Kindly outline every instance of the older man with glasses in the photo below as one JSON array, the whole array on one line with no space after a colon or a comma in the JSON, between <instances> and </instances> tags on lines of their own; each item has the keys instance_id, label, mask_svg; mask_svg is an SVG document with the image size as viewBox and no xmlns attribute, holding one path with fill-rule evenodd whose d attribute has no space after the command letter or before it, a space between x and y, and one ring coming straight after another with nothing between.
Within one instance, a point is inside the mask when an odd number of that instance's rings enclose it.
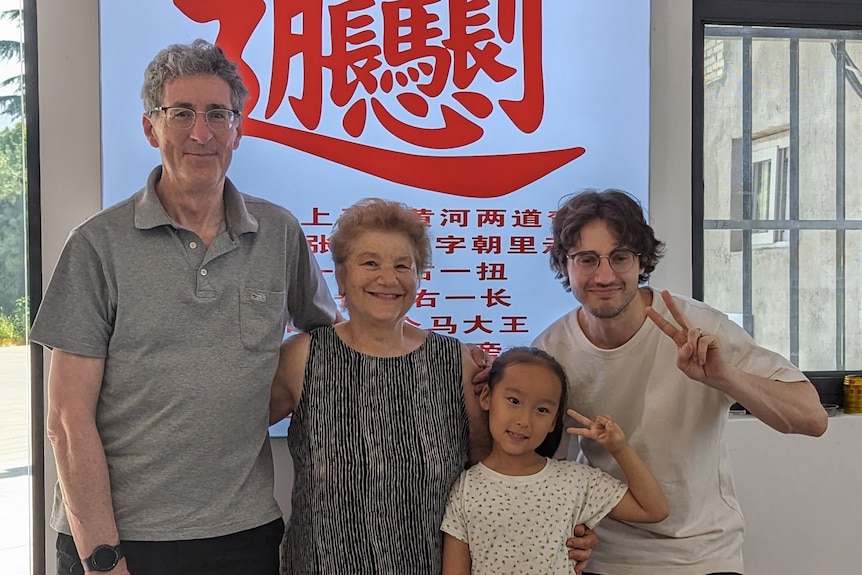
<instances>
[{"instance_id":1,"label":"older man with glasses","mask_svg":"<svg viewBox=\"0 0 862 575\"><path fill-rule=\"evenodd\" d=\"M736 401L779 432L819 436L826 431L827 419L813 385L787 359L756 345L746 332L720 312L698 301L644 286L663 254L664 247L645 220L641 204L623 191L589 189L565 199L554 220L551 266L567 291L571 291L580 304L546 329L532 344L552 354L564 365L569 379L569 406L590 418L611 413L660 482L670 506L670 517L657 524L630 524L607 519L595 528L600 540L590 559L589 571L604 575L697 575L742 573L743 519L734 491L728 454L723 435L729 408ZM592 440L580 440L579 459L624 479L613 457Z\"/></svg>"},{"instance_id":2,"label":"older man with glasses","mask_svg":"<svg viewBox=\"0 0 862 575\"><path fill-rule=\"evenodd\" d=\"M287 322L304 331L334 322L336 307L297 220L286 209L239 192L225 174L242 136L242 115L247 92L233 62L217 47L199 39L190 45L171 45L156 56L145 72L143 130L150 144L160 150L161 165L152 171L145 186L130 198L91 217L71 232L38 312L30 337L53 351L48 386L48 433L54 447L59 477L50 524L57 530L58 573L106 572L121 575L275 575L279 569L278 548L285 527L273 491L273 473L268 431L269 395Z\"/></svg>"}]
</instances>

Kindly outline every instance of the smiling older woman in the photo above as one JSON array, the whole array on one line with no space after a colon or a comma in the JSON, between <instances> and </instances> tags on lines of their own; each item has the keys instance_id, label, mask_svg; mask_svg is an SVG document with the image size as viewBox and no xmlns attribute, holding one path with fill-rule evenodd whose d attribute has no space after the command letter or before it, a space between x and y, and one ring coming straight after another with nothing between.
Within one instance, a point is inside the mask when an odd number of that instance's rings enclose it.
<instances>
[{"instance_id":1,"label":"smiling older woman","mask_svg":"<svg viewBox=\"0 0 862 575\"><path fill-rule=\"evenodd\" d=\"M271 419L274 423L293 412L288 441L295 469L291 519L285 535L283 565L284 573L319 574L436 574L441 570L441 523L448 489L468 462L477 461L488 447L487 425L470 381L481 368L458 340L411 326L404 319L414 302L421 274L430 267L430 242L424 221L402 203L366 198L343 212L332 231L331 245L338 288L349 316L348 321L294 336L283 343L278 371L272 388Z\"/></svg>"}]
</instances>

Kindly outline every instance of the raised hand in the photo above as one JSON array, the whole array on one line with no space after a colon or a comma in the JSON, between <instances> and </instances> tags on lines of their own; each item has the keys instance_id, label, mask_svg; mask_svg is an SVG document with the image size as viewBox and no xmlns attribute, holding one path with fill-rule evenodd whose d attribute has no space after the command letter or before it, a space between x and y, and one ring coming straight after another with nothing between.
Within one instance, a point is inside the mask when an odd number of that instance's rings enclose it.
<instances>
[{"instance_id":1,"label":"raised hand","mask_svg":"<svg viewBox=\"0 0 862 575\"><path fill-rule=\"evenodd\" d=\"M599 415L593 420L572 409L568 409L567 414L584 427L570 427L566 429L567 433L594 440L604 447L608 451L612 453L627 445L626 436L622 429L607 415Z\"/></svg>"},{"instance_id":2,"label":"raised hand","mask_svg":"<svg viewBox=\"0 0 862 575\"><path fill-rule=\"evenodd\" d=\"M668 309L679 326L679 328L663 317L651 307L646 308L646 315L667 335L678 345L677 366L690 378L709 385L713 382L722 380L725 375L725 365L721 357L719 341L715 335L704 333L700 328L691 326L686 316L677 307L669 291L662 291L661 295Z\"/></svg>"}]
</instances>

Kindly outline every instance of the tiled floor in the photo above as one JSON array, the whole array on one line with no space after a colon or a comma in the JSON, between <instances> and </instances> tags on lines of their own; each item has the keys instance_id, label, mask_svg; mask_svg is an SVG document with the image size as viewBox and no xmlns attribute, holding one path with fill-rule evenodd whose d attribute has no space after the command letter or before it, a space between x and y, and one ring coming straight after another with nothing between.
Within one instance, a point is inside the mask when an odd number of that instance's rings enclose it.
<instances>
[{"instance_id":1,"label":"tiled floor","mask_svg":"<svg viewBox=\"0 0 862 575\"><path fill-rule=\"evenodd\" d=\"M27 575L31 574L30 557L31 526L30 522L31 480L28 458L29 424L29 382L28 369L29 355L27 346L14 347L0 347L0 564L3 572L15 575Z\"/></svg>"}]
</instances>

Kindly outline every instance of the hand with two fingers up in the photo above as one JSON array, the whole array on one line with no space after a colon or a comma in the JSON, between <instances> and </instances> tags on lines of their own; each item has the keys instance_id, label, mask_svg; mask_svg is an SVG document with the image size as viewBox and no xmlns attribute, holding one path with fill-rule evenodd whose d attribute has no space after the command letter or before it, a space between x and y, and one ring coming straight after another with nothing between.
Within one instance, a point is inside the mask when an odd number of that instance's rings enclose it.
<instances>
[{"instance_id":1,"label":"hand with two fingers up","mask_svg":"<svg viewBox=\"0 0 862 575\"><path fill-rule=\"evenodd\" d=\"M675 342L678 348L677 357L677 365L689 378L711 386L725 379L726 373L726 365L721 356L719 339L713 334L704 333L701 328L690 325L688 318L678 308L669 292L665 290L661 292L662 299L680 328L660 315L653 307L646 307L646 314L657 326L663 332Z\"/></svg>"},{"instance_id":2,"label":"hand with two fingers up","mask_svg":"<svg viewBox=\"0 0 862 575\"><path fill-rule=\"evenodd\" d=\"M611 454L628 445L624 431L611 419L609 415L599 415L593 420L581 414L573 409L568 409L567 414L584 427L570 427L566 429L567 433L594 440L598 443Z\"/></svg>"}]
</instances>

